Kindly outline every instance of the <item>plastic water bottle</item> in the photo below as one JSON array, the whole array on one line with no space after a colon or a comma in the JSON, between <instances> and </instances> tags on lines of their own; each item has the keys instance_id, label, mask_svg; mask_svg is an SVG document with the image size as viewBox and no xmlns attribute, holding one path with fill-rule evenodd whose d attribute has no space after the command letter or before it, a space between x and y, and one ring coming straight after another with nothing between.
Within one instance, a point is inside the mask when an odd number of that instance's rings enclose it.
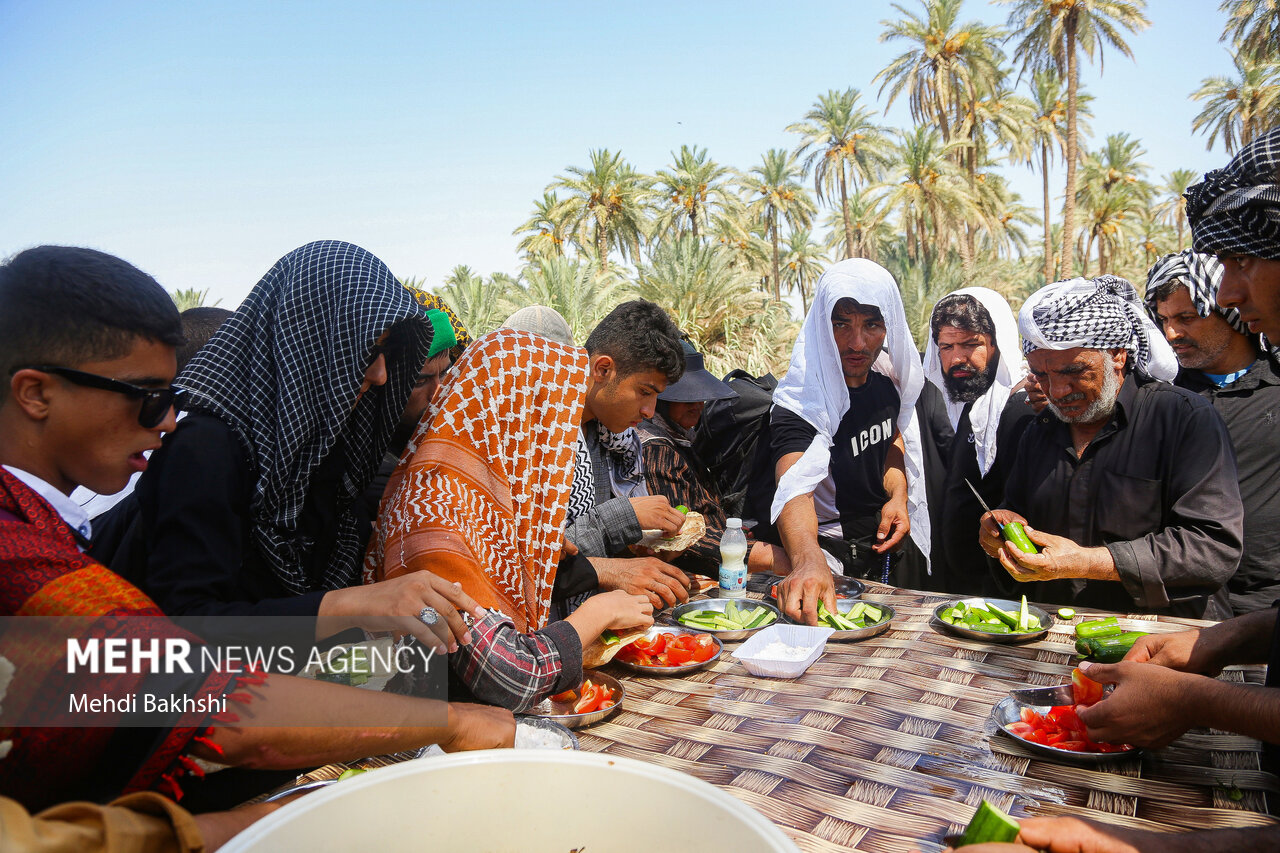
<instances>
[{"instance_id":1,"label":"plastic water bottle","mask_svg":"<svg viewBox=\"0 0 1280 853\"><path fill-rule=\"evenodd\" d=\"M737 518L727 518L726 528L720 542L721 564L719 570L719 596L723 598L740 598L745 596L745 587L747 571L746 561L748 545L742 526L741 520Z\"/></svg>"}]
</instances>

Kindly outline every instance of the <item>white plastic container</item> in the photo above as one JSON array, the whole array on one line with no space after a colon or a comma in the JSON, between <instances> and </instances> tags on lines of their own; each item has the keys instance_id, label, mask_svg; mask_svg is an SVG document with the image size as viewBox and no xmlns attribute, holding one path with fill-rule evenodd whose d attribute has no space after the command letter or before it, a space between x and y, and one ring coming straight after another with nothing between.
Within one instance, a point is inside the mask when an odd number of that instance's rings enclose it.
<instances>
[{"instance_id":1,"label":"white plastic container","mask_svg":"<svg viewBox=\"0 0 1280 853\"><path fill-rule=\"evenodd\" d=\"M727 518L725 530L720 541L721 564L719 568L719 598L745 598L745 584L747 572L746 560L748 545L742 526L741 520L737 518Z\"/></svg>"},{"instance_id":2,"label":"white plastic container","mask_svg":"<svg viewBox=\"0 0 1280 853\"><path fill-rule=\"evenodd\" d=\"M823 653L827 640L834 632L833 628L782 624L774 624L758 632L741 645L733 654L752 675L777 678L796 678L803 674ZM758 656L764 649L777 641L791 647L799 647L807 650L807 655L799 661L764 659Z\"/></svg>"}]
</instances>

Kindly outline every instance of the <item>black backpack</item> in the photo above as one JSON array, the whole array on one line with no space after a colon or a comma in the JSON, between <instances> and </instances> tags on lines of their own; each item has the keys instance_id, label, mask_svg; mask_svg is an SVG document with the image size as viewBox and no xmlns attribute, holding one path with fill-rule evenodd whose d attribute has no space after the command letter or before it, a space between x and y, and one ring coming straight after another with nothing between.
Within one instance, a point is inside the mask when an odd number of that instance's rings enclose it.
<instances>
[{"instance_id":1,"label":"black backpack","mask_svg":"<svg viewBox=\"0 0 1280 853\"><path fill-rule=\"evenodd\" d=\"M713 401L708 404L696 429L694 451L706 466L721 496L721 505L728 517L753 518L767 526L769 507L775 486L769 459L769 419L773 392L779 383L771 373L757 378L743 370L733 370L723 379L739 396L733 399Z\"/></svg>"}]
</instances>

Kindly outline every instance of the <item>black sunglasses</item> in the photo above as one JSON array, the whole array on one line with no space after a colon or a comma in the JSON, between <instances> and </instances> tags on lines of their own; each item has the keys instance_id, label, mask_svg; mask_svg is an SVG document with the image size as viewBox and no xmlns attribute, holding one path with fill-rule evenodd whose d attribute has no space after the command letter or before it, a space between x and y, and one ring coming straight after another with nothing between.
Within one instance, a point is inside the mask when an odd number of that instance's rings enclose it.
<instances>
[{"instance_id":1,"label":"black sunglasses","mask_svg":"<svg viewBox=\"0 0 1280 853\"><path fill-rule=\"evenodd\" d=\"M95 374L58 366L27 365L12 369L11 374L23 369L30 369L57 375L77 385L115 392L141 401L138 419L139 426L151 430L164 421L170 409L179 412L184 408L186 391L176 388L150 389Z\"/></svg>"}]
</instances>

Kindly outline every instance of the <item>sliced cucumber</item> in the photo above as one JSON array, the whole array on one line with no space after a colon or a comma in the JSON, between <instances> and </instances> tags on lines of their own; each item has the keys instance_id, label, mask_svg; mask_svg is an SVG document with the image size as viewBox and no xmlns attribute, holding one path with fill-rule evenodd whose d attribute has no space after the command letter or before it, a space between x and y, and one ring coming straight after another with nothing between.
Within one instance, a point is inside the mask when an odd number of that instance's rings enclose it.
<instances>
[{"instance_id":1,"label":"sliced cucumber","mask_svg":"<svg viewBox=\"0 0 1280 853\"><path fill-rule=\"evenodd\" d=\"M1011 843L1016 841L1020 828L1017 822L984 799L979 806L956 846L958 848L970 845L988 843Z\"/></svg>"}]
</instances>

